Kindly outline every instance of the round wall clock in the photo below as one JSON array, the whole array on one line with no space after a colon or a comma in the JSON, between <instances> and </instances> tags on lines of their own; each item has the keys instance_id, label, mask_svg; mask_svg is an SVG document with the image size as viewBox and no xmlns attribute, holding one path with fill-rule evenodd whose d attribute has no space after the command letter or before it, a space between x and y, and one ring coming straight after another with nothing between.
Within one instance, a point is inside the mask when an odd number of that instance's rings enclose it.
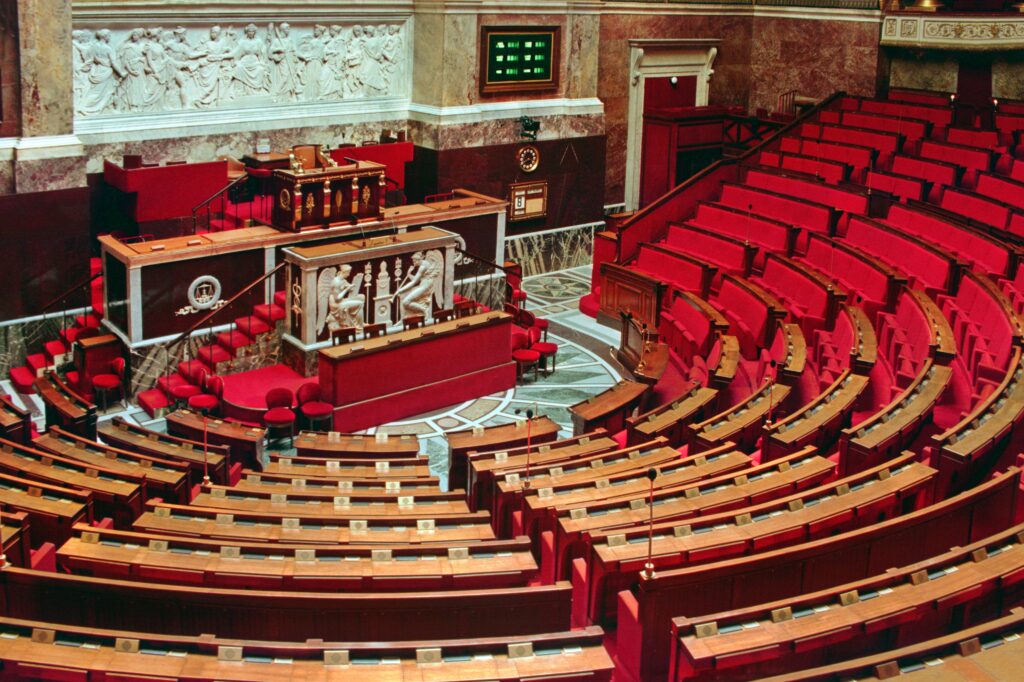
<instances>
[{"instance_id":1,"label":"round wall clock","mask_svg":"<svg viewBox=\"0 0 1024 682\"><path fill-rule=\"evenodd\" d=\"M523 172L530 173L534 171L539 167L540 159L540 154L538 149L532 145L527 145L518 149L516 153L516 157L519 167Z\"/></svg>"}]
</instances>

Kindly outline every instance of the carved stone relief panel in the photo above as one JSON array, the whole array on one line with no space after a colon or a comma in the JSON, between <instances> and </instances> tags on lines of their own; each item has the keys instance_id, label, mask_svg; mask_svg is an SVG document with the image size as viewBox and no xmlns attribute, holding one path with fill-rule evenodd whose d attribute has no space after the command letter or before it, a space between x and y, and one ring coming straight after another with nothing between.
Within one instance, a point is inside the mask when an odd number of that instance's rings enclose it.
<instances>
[{"instance_id":1,"label":"carved stone relief panel","mask_svg":"<svg viewBox=\"0 0 1024 682\"><path fill-rule=\"evenodd\" d=\"M75 113L81 118L132 113L160 113L189 110L251 108L279 104L313 103L409 96L407 22L393 21L375 24L339 23L294 25L284 21L260 25L144 26L129 29L76 26L72 39Z\"/></svg>"}]
</instances>

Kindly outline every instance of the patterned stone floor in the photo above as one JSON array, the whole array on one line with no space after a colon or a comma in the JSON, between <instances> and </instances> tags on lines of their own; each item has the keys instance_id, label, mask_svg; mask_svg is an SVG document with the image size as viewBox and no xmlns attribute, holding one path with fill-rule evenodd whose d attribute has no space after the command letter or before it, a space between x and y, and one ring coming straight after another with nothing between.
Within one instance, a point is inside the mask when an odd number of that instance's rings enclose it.
<instances>
[{"instance_id":1,"label":"patterned stone floor","mask_svg":"<svg viewBox=\"0 0 1024 682\"><path fill-rule=\"evenodd\" d=\"M433 471L442 477L447 461L447 447L443 432L508 423L524 417L527 408L549 417L561 426L563 436L571 435L572 427L568 407L610 387L622 377L622 369L613 356L613 349L618 343L618 334L579 312L577 302L580 296L589 291L590 266L526 278L523 285L529 296L528 307L534 314L550 319L549 340L559 344L556 371L533 380L532 372L514 389L482 397L441 410L381 426L368 432L382 431L391 434L415 434L420 438L421 451L428 460ZM120 414L151 429L164 430L164 419L153 420L136 405L112 408L100 417L101 422ZM36 396L16 396L8 381L0 381L0 388L30 409L38 427L43 428L42 404Z\"/></svg>"}]
</instances>

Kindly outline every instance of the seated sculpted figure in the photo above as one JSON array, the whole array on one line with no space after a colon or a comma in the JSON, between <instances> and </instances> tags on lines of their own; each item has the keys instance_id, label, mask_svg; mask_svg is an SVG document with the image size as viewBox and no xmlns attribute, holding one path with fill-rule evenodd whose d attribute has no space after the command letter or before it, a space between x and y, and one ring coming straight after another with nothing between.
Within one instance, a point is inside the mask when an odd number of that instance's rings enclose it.
<instances>
[{"instance_id":1,"label":"seated sculpted figure","mask_svg":"<svg viewBox=\"0 0 1024 682\"><path fill-rule=\"evenodd\" d=\"M443 268L443 258L439 251L433 250L426 253L419 251L412 254L412 265L405 281L395 293L399 297L403 318L415 315L422 315L427 319L432 314L432 301L442 302Z\"/></svg>"}]
</instances>

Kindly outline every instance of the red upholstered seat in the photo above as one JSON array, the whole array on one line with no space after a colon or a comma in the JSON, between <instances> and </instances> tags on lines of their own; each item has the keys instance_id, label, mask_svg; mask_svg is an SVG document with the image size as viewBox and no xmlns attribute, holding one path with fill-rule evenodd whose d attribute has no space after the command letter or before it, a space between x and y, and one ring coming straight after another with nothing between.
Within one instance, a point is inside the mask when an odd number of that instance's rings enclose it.
<instances>
[{"instance_id":1,"label":"red upholstered seat","mask_svg":"<svg viewBox=\"0 0 1024 682\"><path fill-rule=\"evenodd\" d=\"M220 376L211 375L205 378L204 385L207 392L193 396L188 399L188 404L191 409L208 414L212 414L218 412L223 394L224 386L223 380Z\"/></svg>"},{"instance_id":2,"label":"red upholstered seat","mask_svg":"<svg viewBox=\"0 0 1024 682\"><path fill-rule=\"evenodd\" d=\"M329 419L333 413L333 405L321 399L321 393L319 384L315 382L309 382L299 387L297 394L297 400L301 414L312 426L319 421Z\"/></svg>"},{"instance_id":3,"label":"red upholstered seat","mask_svg":"<svg viewBox=\"0 0 1024 682\"><path fill-rule=\"evenodd\" d=\"M293 410L294 398L292 391L286 388L278 387L270 390L266 395L268 410L264 415L264 424L270 429L288 429L289 441L293 438L296 416Z\"/></svg>"},{"instance_id":4,"label":"red upholstered seat","mask_svg":"<svg viewBox=\"0 0 1024 682\"><path fill-rule=\"evenodd\" d=\"M277 407L267 411L264 416L264 420L267 426L273 428L288 427L292 425L296 418L294 411L289 408Z\"/></svg>"},{"instance_id":5,"label":"red upholstered seat","mask_svg":"<svg viewBox=\"0 0 1024 682\"><path fill-rule=\"evenodd\" d=\"M528 339L530 343L529 349L538 353L540 357L544 362L546 371L547 358L551 358L552 361L551 368L552 373L555 369L556 356L558 349L557 344L540 340L542 333L540 328L533 326L528 331Z\"/></svg>"},{"instance_id":6,"label":"red upholstered seat","mask_svg":"<svg viewBox=\"0 0 1024 682\"><path fill-rule=\"evenodd\" d=\"M517 364L517 372L521 377L525 370L531 366L534 368L535 380L537 375L537 369L540 359L540 353L529 348L529 340L526 334L518 333L512 334L512 358Z\"/></svg>"},{"instance_id":7,"label":"red upholstered seat","mask_svg":"<svg viewBox=\"0 0 1024 682\"><path fill-rule=\"evenodd\" d=\"M115 358L110 364L110 373L97 374L92 377L92 382L93 388L96 393L102 409L105 409L109 393L116 390L120 399L123 384L125 365L125 360L122 358Z\"/></svg>"}]
</instances>

